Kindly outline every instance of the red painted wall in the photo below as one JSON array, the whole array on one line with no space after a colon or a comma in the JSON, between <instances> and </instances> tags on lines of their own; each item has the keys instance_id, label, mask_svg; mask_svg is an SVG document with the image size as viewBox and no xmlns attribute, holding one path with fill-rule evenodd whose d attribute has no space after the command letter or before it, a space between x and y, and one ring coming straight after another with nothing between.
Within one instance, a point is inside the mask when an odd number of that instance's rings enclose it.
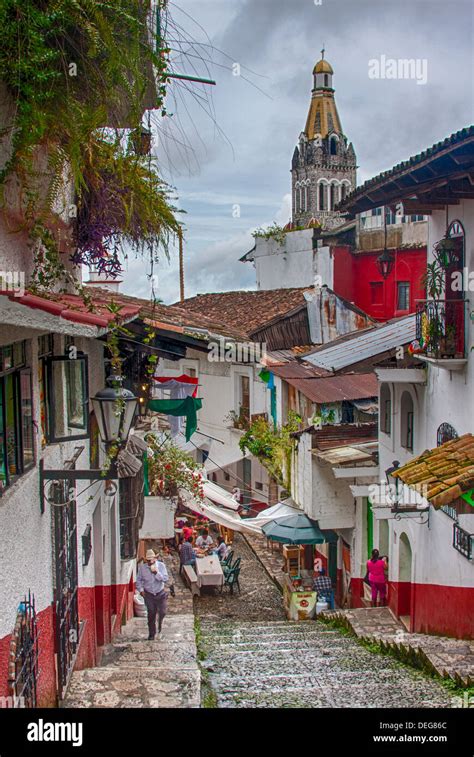
<instances>
[{"instance_id":1,"label":"red painted wall","mask_svg":"<svg viewBox=\"0 0 474 757\"><path fill-rule=\"evenodd\" d=\"M333 288L336 293L352 302L373 318L381 321L415 312L417 299L423 299L425 295L421 281L426 270L427 248L404 249L395 251L395 266L385 282L377 269L376 261L382 251L350 253L349 246L338 246L331 249L334 256L334 279ZM397 310L397 282L410 282L410 310ZM371 283L381 284L379 290L380 295L374 299Z\"/></svg>"},{"instance_id":2,"label":"red painted wall","mask_svg":"<svg viewBox=\"0 0 474 757\"><path fill-rule=\"evenodd\" d=\"M98 640L97 627L104 629L103 635L107 643L120 632L122 613L128 621L133 615L133 591L134 587L132 578L130 584L94 587L80 587L78 591L78 600L79 622L83 624L75 666L75 670L79 670L97 665L100 660L101 649ZM39 661L40 675L38 679L38 707L55 707L57 695L55 655L55 633L53 605L37 614L39 635ZM0 696L8 696L8 666L11 634L0 640ZM112 604L112 594L116 595ZM100 603L95 602L98 596Z\"/></svg>"},{"instance_id":3,"label":"red painted wall","mask_svg":"<svg viewBox=\"0 0 474 757\"><path fill-rule=\"evenodd\" d=\"M37 614L39 637L39 667L41 672L38 680L37 691L37 701L39 707L56 707L56 676L54 647L55 643L53 608L50 606ZM8 666L11 636L9 635L0 640L0 696L8 696Z\"/></svg>"},{"instance_id":4,"label":"red painted wall","mask_svg":"<svg viewBox=\"0 0 474 757\"><path fill-rule=\"evenodd\" d=\"M449 636L464 639L474 639L474 588L454 586L445 586L433 584L412 584L411 589L411 630L415 632ZM390 607L396 615L406 615L410 613L406 611L411 586L404 583L390 582Z\"/></svg>"}]
</instances>

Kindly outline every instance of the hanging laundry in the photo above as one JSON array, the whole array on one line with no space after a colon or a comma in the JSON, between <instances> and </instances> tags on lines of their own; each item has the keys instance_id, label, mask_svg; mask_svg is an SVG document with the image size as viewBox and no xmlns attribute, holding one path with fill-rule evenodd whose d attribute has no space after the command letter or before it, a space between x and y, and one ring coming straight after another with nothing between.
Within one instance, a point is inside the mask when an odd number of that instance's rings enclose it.
<instances>
[{"instance_id":1,"label":"hanging laundry","mask_svg":"<svg viewBox=\"0 0 474 757\"><path fill-rule=\"evenodd\" d=\"M154 378L158 384L157 390L161 392L163 399L183 399L189 396L196 397L197 393L198 379L184 374L177 376L155 376ZM170 416L169 419L171 434L173 438L183 431L183 418ZM164 395L164 391L169 392L169 396Z\"/></svg>"},{"instance_id":2,"label":"hanging laundry","mask_svg":"<svg viewBox=\"0 0 474 757\"><path fill-rule=\"evenodd\" d=\"M197 411L202 408L202 400L191 396L181 399L156 399L148 401L148 409L152 411L166 414L175 417L186 417L186 425L185 436L187 442L192 435L197 429Z\"/></svg>"}]
</instances>

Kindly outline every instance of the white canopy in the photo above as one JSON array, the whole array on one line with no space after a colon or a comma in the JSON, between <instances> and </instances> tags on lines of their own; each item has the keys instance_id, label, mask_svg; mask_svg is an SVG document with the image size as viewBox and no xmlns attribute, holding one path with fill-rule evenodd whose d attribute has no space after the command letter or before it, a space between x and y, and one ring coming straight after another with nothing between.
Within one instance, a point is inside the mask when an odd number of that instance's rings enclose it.
<instances>
[{"instance_id":1,"label":"white canopy","mask_svg":"<svg viewBox=\"0 0 474 757\"><path fill-rule=\"evenodd\" d=\"M238 510L240 504L224 489L213 482L203 479L203 489L206 497L216 503L234 511Z\"/></svg>"},{"instance_id":2,"label":"white canopy","mask_svg":"<svg viewBox=\"0 0 474 757\"><path fill-rule=\"evenodd\" d=\"M296 505L290 498L261 511L258 516L247 520L246 522L255 525L262 526L272 520L276 520L285 517L303 512Z\"/></svg>"},{"instance_id":3,"label":"white canopy","mask_svg":"<svg viewBox=\"0 0 474 757\"><path fill-rule=\"evenodd\" d=\"M200 513L211 520L227 528L244 533L261 534L261 528L259 525L250 523L249 520L242 519L236 512L231 512L222 508L206 499L202 500L194 497L187 491L181 488L180 493L184 505L192 511Z\"/></svg>"}]
</instances>

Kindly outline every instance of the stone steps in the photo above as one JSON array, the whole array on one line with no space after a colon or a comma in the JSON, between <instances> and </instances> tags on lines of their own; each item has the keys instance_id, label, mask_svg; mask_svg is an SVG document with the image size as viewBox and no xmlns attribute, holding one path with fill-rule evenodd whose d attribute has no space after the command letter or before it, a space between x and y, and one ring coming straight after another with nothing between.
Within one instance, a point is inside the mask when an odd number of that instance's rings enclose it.
<instances>
[{"instance_id":1,"label":"stone steps","mask_svg":"<svg viewBox=\"0 0 474 757\"><path fill-rule=\"evenodd\" d=\"M405 627L394 617L388 608L366 608L360 609L327 611L322 614L326 618L333 619L350 630L359 638L367 642L378 642L385 651L394 653L402 660L410 662L445 678L449 678L462 688L474 685L474 642L435 636L407 632Z\"/></svg>"},{"instance_id":2,"label":"stone steps","mask_svg":"<svg viewBox=\"0 0 474 757\"><path fill-rule=\"evenodd\" d=\"M231 624L207 620L201 620L201 647L205 655L203 665L208 671L210 683L216 693L219 707L422 707L449 706L450 696L439 683L428 678L420 672L403 667L395 660L374 654L360 646L353 638L319 622L238 622Z\"/></svg>"},{"instance_id":3,"label":"stone steps","mask_svg":"<svg viewBox=\"0 0 474 757\"><path fill-rule=\"evenodd\" d=\"M153 641L147 641L148 632L146 619L134 618L124 627L122 633L104 649L100 667L73 672L66 698L62 705L67 708L98 707L138 708L153 707L200 707L201 672L198 665L194 629L194 615L187 614L180 616L167 616L163 624L162 639Z\"/></svg>"}]
</instances>

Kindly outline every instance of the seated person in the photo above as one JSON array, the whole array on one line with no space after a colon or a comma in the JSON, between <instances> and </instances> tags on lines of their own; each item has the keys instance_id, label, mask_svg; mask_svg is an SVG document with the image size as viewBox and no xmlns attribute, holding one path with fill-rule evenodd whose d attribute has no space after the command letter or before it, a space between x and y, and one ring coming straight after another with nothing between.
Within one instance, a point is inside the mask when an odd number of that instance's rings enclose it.
<instances>
[{"instance_id":1,"label":"seated person","mask_svg":"<svg viewBox=\"0 0 474 757\"><path fill-rule=\"evenodd\" d=\"M196 547L206 550L213 546L213 540L209 533L208 529L204 529L201 533L201 535L197 538L196 543Z\"/></svg>"},{"instance_id":2,"label":"seated person","mask_svg":"<svg viewBox=\"0 0 474 757\"><path fill-rule=\"evenodd\" d=\"M228 552L228 548L226 544L225 540L222 536L218 536L218 545L215 551L215 552L218 556L220 561L224 560L227 556Z\"/></svg>"},{"instance_id":3,"label":"seated person","mask_svg":"<svg viewBox=\"0 0 474 757\"><path fill-rule=\"evenodd\" d=\"M329 603L331 609L334 609L334 597L332 583L330 577L326 575L326 572L324 568L319 569L319 575L315 579L313 585L313 589L318 593L318 598L323 597L327 599Z\"/></svg>"},{"instance_id":4,"label":"seated person","mask_svg":"<svg viewBox=\"0 0 474 757\"><path fill-rule=\"evenodd\" d=\"M193 548L192 543L192 537L189 537L182 545L180 551L180 566L189 565L195 567L196 563L196 554Z\"/></svg>"},{"instance_id":5,"label":"seated person","mask_svg":"<svg viewBox=\"0 0 474 757\"><path fill-rule=\"evenodd\" d=\"M185 541L186 541L191 537L192 539L193 535L193 530L190 526L184 525L182 530L182 534Z\"/></svg>"}]
</instances>

